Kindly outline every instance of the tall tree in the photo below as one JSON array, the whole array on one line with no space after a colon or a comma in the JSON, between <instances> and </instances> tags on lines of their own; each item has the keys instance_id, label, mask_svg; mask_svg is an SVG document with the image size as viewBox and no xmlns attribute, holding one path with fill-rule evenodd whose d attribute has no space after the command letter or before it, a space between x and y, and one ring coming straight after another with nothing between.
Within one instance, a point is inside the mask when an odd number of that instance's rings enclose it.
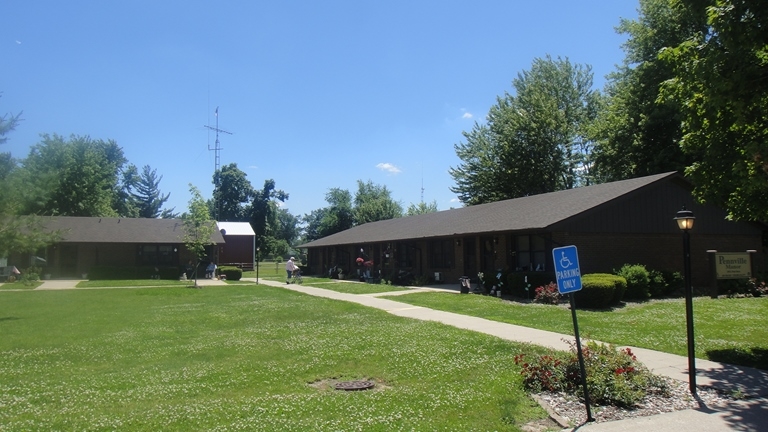
<instances>
[{"instance_id":1,"label":"tall tree","mask_svg":"<svg viewBox=\"0 0 768 432\"><path fill-rule=\"evenodd\" d=\"M391 193L385 185L376 185L372 181L364 182L358 179L358 189L355 195L354 204L354 219L356 224L360 225L365 223L402 217L403 210L401 204L392 199Z\"/></svg>"},{"instance_id":2,"label":"tall tree","mask_svg":"<svg viewBox=\"0 0 768 432\"><path fill-rule=\"evenodd\" d=\"M312 212L303 216L301 221L305 224L303 240L308 242L322 238L326 235L323 231L323 226L322 224L325 216L328 211L328 208L322 208L311 211Z\"/></svg>"},{"instance_id":3,"label":"tall tree","mask_svg":"<svg viewBox=\"0 0 768 432\"><path fill-rule=\"evenodd\" d=\"M286 209L284 208L280 208L277 213L278 225L279 228L275 236L277 239L284 240L289 246L294 246L300 234L299 224L300 220Z\"/></svg>"},{"instance_id":4,"label":"tall tree","mask_svg":"<svg viewBox=\"0 0 768 432\"><path fill-rule=\"evenodd\" d=\"M238 168L236 162L225 166L214 174L213 183L215 186L213 194L213 206L218 209L218 221L247 221L249 217L248 214L248 206L253 199L255 193L253 188L245 173Z\"/></svg>"},{"instance_id":5,"label":"tall tree","mask_svg":"<svg viewBox=\"0 0 768 432\"><path fill-rule=\"evenodd\" d=\"M158 177L155 169L152 169L149 165L145 165L142 169L141 174L137 176L123 176L131 178L127 182L128 184L123 187L127 189L128 197L127 201L136 209L136 217L145 218L158 218L162 213L162 208L164 204L170 198L170 193L163 195L159 188L159 184L162 179L162 175ZM136 172L136 167L130 164L129 172ZM171 213L174 210L170 209Z\"/></svg>"},{"instance_id":6,"label":"tall tree","mask_svg":"<svg viewBox=\"0 0 768 432\"><path fill-rule=\"evenodd\" d=\"M28 156L22 163L24 171L26 213L74 216L116 216L115 204L120 195L120 186L119 182L121 170L126 160L121 149L114 140L93 140L87 136L72 136L66 141L61 135L42 135L42 141L32 147Z\"/></svg>"},{"instance_id":7,"label":"tall tree","mask_svg":"<svg viewBox=\"0 0 768 432\"><path fill-rule=\"evenodd\" d=\"M543 59L535 59L530 70L521 72L513 82L516 94L505 93L489 111L486 124L475 124L473 130L464 134L467 142L455 146L456 153L463 163L448 170L456 183L451 189L461 201L470 205L571 188L591 182L591 143L589 133L600 105L600 93L592 88L592 73L590 67L571 63L568 59L553 59L549 56Z\"/></svg>"},{"instance_id":8,"label":"tall tree","mask_svg":"<svg viewBox=\"0 0 768 432\"><path fill-rule=\"evenodd\" d=\"M215 223L211 218L206 202L197 188L189 183L189 189L191 196L188 211L183 219L184 231L184 242L187 249L195 255L196 259L196 268L199 267L201 260L206 257L206 248L213 244L211 237L216 228ZM195 271L195 285L197 288L197 271Z\"/></svg>"},{"instance_id":9,"label":"tall tree","mask_svg":"<svg viewBox=\"0 0 768 432\"><path fill-rule=\"evenodd\" d=\"M267 255L275 252L274 244L276 237L275 235L279 227L277 214L278 210L278 202L283 202L287 200L289 195L283 191L275 188L275 182L272 178L264 181L264 185L261 190L255 191L253 201L250 208L250 223L256 235L257 246L259 247L262 254Z\"/></svg>"},{"instance_id":10,"label":"tall tree","mask_svg":"<svg viewBox=\"0 0 768 432\"><path fill-rule=\"evenodd\" d=\"M60 233L45 231L39 218L32 216L22 216L19 200L16 192L24 189L25 185L17 178L18 171L16 162L10 153L0 153L0 182L3 186L0 190L0 257L7 257L11 252L20 253L32 253L60 239ZM0 145L7 142L7 134L15 129L20 121L20 113L15 115L7 114L0 117Z\"/></svg>"},{"instance_id":11,"label":"tall tree","mask_svg":"<svg viewBox=\"0 0 768 432\"><path fill-rule=\"evenodd\" d=\"M661 85L673 76L673 71L669 64L659 59L659 53L667 47L676 46L698 29L694 18L675 9L670 0L640 0L637 20L622 19L616 31L629 37L623 46L625 57L622 65L609 75L605 91L607 95L605 108L601 110L593 132L595 143L594 156L596 176L602 181L613 181L672 171L682 171L691 161L691 157L684 154L680 146L682 135L682 116L679 104L671 99L659 99Z\"/></svg>"},{"instance_id":12,"label":"tall tree","mask_svg":"<svg viewBox=\"0 0 768 432\"><path fill-rule=\"evenodd\" d=\"M323 237L346 230L354 226L354 217L352 203L352 196L350 192L346 190L338 188L331 188L326 194L325 199L329 205L324 213L320 226L319 233Z\"/></svg>"},{"instance_id":13,"label":"tall tree","mask_svg":"<svg viewBox=\"0 0 768 432\"><path fill-rule=\"evenodd\" d=\"M680 104L682 108L684 124L682 144L684 151L695 156L696 161L686 169L686 173L695 185L694 193L700 200L723 206L731 219L768 221L768 114L768 12L768 2L761 0L679 0L674 3L678 13L691 17L699 23L697 30L676 46L663 52L662 57L673 69L674 77L667 82L664 95Z\"/></svg>"}]
</instances>

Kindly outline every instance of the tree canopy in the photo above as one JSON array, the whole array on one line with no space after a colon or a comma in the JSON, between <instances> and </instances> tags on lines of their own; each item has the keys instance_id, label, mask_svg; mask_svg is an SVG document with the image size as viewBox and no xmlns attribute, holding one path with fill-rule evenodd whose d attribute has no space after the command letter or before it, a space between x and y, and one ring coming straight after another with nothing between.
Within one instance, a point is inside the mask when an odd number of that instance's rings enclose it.
<instances>
[{"instance_id":1,"label":"tree canopy","mask_svg":"<svg viewBox=\"0 0 768 432\"><path fill-rule=\"evenodd\" d=\"M391 193L385 185L376 185L372 181L364 182L358 179L358 189L355 195L353 213L355 224L360 225L365 223L402 217L403 210L400 204L392 199Z\"/></svg>"},{"instance_id":2,"label":"tree canopy","mask_svg":"<svg viewBox=\"0 0 768 432\"><path fill-rule=\"evenodd\" d=\"M255 191L253 200L250 209L250 223L256 235L256 242L262 254L269 254L276 253L278 249L277 243L280 239L276 237L280 233L280 228L278 214L279 207L277 202L285 202L289 196L286 192L276 189L276 185L273 179L265 180L263 189Z\"/></svg>"},{"instance_id":3,"label":"tree canopy","mask_svg":"<svg viewBox=\"0 0 768 432\"><path fill-rule=\"evenodd\" d=\"M606 87L605 106L600 111L593 133L596 144L594 150L595 174L602 181L613 181L672 171L682 171L691 161L679 145L682 135L682 115L677 101L658 99L661 85L673 76L672 66L658 58L659 52L666 47L677 45L688 37L696 27L696 21L676 11L669 0L640 0L637 20L622 19L616 31L629 37L623 46L626 57L617 70L609 75Z\"/></svg>"},{"instance_id":4,"label":"tree canopy","mask_svg":"<svg viewBox=\"0 0 768 432\"><path fill-rule=\"evenodd\" d=\"M215 186L213 193L213 201L212 206L218 209L218 221L247 221L249 218L249 206L254 198L255 192L250 182L247 178L247 174L238 168L236 162L223 166L222 169L214 174L213 183Z\"/></svg>"},{"instance_id":5,"label":"tree canopy","mask_svg":"<svg viewBox=\"0 0 768 432\"><path fill-rule=\"evenodd\" d=\"M124 175L124 183L123 188L125 197L125 201L132 217L151 218L155 218L159 217L166 212L172 212L174 208L167 210L161 209L170 196L170 193L163 195L158 186L163 176L157 176L156 169L152 169L148 164L144 166L140 174L137 173L137 168L131 164Z\"/></svg>"},{"instance_id":6,"label":"tree canopy","mask_svg":"<svg viewBox=\"0 0 768 432\"><path fill-rule=\"evenodd\" d=\"M421 203L415 204L411 203L406 211L405 216L412 216L422 214L437 212L438 210L437 202L433 200L431 203L419 202Z\"/></svg>"},{"instance_id":7,"label":"tree canopy","mask_svg":"<svg viewBox=\"0 0 768 432\"><path fill-rule=\"evenodd\" d=\"M71 136L68 140L56 134L50 135L42 135L42 141L31 148L29 155L22 163L25 188L23 200L25 205L24 214L41 214L71 216L117 216L118 202L121 196L119 180L122 168L126 160L120 147L112 140L94 140L87 136Z\"/></svg>"},{"instance_id":8,"label":"tree canopy","mask_svg":"<svg viewBox=\"0 0 768 432\"><path fill-rule=\"evenodd\" d=\"M491 107L485 124L476 123L470 132L463 132L466 142L455 145L455 150L462 163L457 167L450 168L449 172L456 183L451 189L463 203L471 205L571 188L591 182L591 143L587 135L600 107L600 93L592 88L592 73L590 67L571 63L568 59L547 57L535 59L530 70L521 72L513 82L515 93L498 97L496 105Z\"/></svg>"},{"instance_id":9,"label":"tree canopy","mask_svg":"<svg viewBox=\"0 0 768 432\"><path fill-rule=\"evenodd\" d=\"M713 203L725 207L731 219L768 221L768 102L768 2L760 0L679 0L672 3L677 13L690 19L697 24L687 38L675 46L662 50L661 57L673 71L673 77L666 82L663 97L678 103L682 109L683 131L682 146L684 151L695 158L685 171L695 186L694 193L700 201Z\"/></svg>"}]
</instances>

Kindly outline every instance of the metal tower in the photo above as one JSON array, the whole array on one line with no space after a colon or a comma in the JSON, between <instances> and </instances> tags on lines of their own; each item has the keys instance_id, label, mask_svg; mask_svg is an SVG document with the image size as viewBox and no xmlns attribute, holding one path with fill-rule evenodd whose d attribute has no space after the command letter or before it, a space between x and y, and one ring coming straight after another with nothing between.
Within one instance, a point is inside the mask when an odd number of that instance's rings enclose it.
<instances>
[{"instance_id":1,"label":"metal tower","mask_svg":"<svg viewBox=\"0 0 768 432\"><path fill-rule=\"evenodd\" d=\"M214 151L215 155L215 185L217 192L220 185L220 180L218 175L220 168L220 150L221 150L219 138L219 132L232 135L232 133L219 128L218 121L218 106L215 111L216 125L215 127L205 125L203 126L209 129L215 131L216 134L215 145L213 149L208 143L208 150ZM215 201L214 210L214 220L218 220L220 211L220 203L218 198L214 197Z\"/></svg>"}]
</instances>

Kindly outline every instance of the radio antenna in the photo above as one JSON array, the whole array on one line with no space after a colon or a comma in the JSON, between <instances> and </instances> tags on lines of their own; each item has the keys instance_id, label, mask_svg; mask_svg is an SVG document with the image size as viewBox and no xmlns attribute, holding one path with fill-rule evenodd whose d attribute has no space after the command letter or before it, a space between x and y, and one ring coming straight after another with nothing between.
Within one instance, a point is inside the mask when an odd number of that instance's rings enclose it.
<instances>
[{"instance_id":1,"label":"radio antenna","mask_svg":"<svg viewBox=\"0 0 768 432\"><path fill-rule=\"evenodd\" d=\"M213 149L208 143L208 151L214 151L215 157L215 171L214 176L215 182L215 189L217 193L213 194L217 196L220 185L220 178L219 174L220 166L220 150L221 150L219 138L219 133L224 133L232 135L232 133L219 128L218 119L218 105L215 111L216 126L212 127L208 125L203 126L209 129L215 131L215 144ZM214 209L214 220L218 220L220 211L220 200L215 196L214 197L215 202Z\"/></svg>"}]
</instances>

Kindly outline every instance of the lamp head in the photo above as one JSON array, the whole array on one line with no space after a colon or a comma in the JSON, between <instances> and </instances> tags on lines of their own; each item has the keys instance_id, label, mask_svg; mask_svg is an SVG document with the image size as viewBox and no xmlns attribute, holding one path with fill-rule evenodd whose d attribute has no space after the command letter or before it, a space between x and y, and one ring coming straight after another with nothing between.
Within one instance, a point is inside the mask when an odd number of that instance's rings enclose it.
<instances>
[{"instance_id":1,"label":"lamp head","mask_svg":"<svg viewBox=\"0 0 768 432\"><path fill-rule=\"evenodd\" d=\"M684 205L681 210L677 212L675 219L677 223L679 228L684 231L687 231L693 228L694 224L695 218L692 211L685 209Z\"/></svg>"}]
</instances>

